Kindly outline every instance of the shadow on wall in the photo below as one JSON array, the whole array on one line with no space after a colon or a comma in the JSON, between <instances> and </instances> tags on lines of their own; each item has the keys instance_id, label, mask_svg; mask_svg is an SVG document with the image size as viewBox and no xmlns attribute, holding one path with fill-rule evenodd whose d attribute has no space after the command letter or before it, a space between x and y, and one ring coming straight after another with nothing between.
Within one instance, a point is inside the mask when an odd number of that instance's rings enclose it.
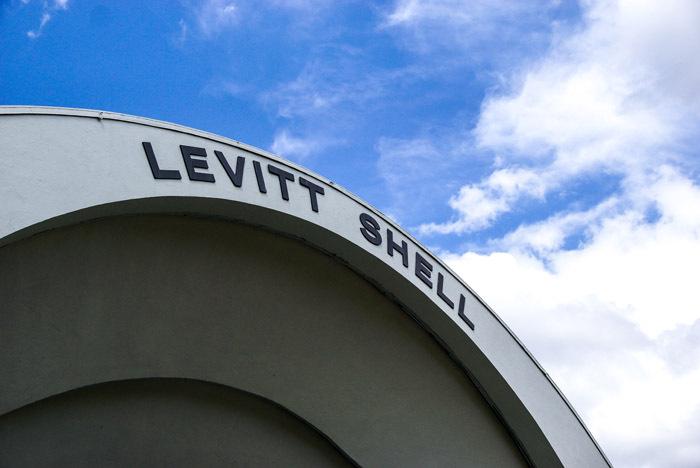
<instances>
[{"instance_id":1,"label":"shadow on wall","mask_svg":"<svg viewBox=\"0 0 700 468\"><path fill-rule=\"evenodd\" d=\"M170 467L215 466L354 466L353 462L348 459L320 434L298 417L269 401L226 386L186 379L139 379L98 384L67 392L37 402L0 417L0 466L26 467L45 466L166 466Z\"/></svg>"}]
</instances>

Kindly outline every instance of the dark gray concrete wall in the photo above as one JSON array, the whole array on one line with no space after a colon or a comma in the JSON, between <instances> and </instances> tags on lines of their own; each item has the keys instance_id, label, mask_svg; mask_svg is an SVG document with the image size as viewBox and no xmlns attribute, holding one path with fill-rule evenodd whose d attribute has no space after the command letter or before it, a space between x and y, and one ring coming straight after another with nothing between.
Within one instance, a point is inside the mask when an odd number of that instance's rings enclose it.
<instances>
[{"instance_id":1,"label":"dark gray concrete wall","mask_svg":"<svg viewBox=\"0 0 700 468\"><path fill-rule=\"evenodd\" d=\"M303 422L276 406L261 399L227 387L202 382L173 379L151 379L113 382L86 387L58 395L27 406L0 418L0 467L43 467L47 466L84 467L228 467L239 466L330 467L353 466L330 443Z\"/></svg>"},{"instance_id":2,"label":"dark gray concrete wall","mask_svg":"<svg viewBox=\"0 0 700 468\"><path fill-rule=\"evenodd\" d=\"M195 218L145 216L107 219L46 232L0 249L0 370L0 415L52 395L106 381L160 377L186 378L220 383L262 396L284 406L323 432L363 466L523 466L522 458L506 432L472 384L443 351L412 319L362 278L334 260L296 241L241 225Z\"/></svg>"}]
</instances>

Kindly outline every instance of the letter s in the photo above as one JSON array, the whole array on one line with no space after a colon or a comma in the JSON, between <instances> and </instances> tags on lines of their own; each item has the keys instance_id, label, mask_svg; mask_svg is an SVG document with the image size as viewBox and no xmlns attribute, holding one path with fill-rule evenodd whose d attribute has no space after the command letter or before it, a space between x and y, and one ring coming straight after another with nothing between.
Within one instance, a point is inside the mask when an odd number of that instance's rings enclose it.
<instances>
[{"instance_id":1,"label":"letter s","mask_svg":"<svg viewBox=\"0 0 700 468\"><path fill-rule=\"evenodd\" d=\"M360 230L365 239L371 243L371 244L379 246L382 242L382 238L380 232L380 227L377 221L372 217L366 213L362 213L359 217L361 223L363 227Z\"/></svg>"}]
</instances>

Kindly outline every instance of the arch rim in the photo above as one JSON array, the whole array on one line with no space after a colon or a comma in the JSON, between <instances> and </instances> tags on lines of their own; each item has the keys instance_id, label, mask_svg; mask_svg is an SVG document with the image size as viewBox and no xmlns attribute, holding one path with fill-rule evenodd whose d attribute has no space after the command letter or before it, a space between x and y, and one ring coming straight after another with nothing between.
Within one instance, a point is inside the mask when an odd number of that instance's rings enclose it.
<instances>
[{"instance_id":1,"label":"arch rim","mask_svg":"<svg viewBox=\"0 0 700 468\"><path fill-rule=\"evenodd\" d=\"M36 115L41 116L60 116L114 121L138 125L187 134L240 149L275 163L286 166L326 184L341 195L348 198L377 216L385 223L418 246L429 255L431 260L453 276L484 308L521 350L538 371L540 376L552 389L565 406L586 435L606 464L612 466L603 451L573 407L540 364L502 319L495 312L471 287L430 251L407 232L373 206L332 181L305 168L268 152L241 142L206 132L175 124L152 119L96 110L25 106L0 106L0 116ZM78 210L45 220L15 231L0 239L0 247L41 231L53 228L52 224L56 219L75 214L80 211L91 210L100 206L96 205L82 210ZM437 337L443 346L458 364L464 369L468 367L450 345L451 340L442 336L435 330L430 334ZM536 427L541 427L530 409L518 396L506 381L511 394L527 412ZM267 209L257 205L236 200L221 199L227 203L241 204L261 209ZM480 385L478 377L471 379L488 399L489 391ZM324 227L298 217L288 214L299 222L325 229ZM162 198L200 198L208 200L212 197L148 197L153 199ZM558 452L553 446L549 445L550 450L559 460ZM514 438L520 445L521 437L517 436L518 432L513 429ZM119 203L135 201L139 199L123 199L114 202ZM469 342L475 344L469 335L459 330ZM505 416L506 425L511 431L512 427ZM486 361L493 366L489 357L484 354ZM342 239L342 234L329 231ZM531 452L523 443L525 453ZM498 410L499 405L491 405ZM346 239L349 246L353 243ZM549 438L545 436L548 445ZM413 286L408 282L409 287Z\"/></svg>"},{"instance_id":2,"label":"arch rim","mask_svg":"<svg viewBox=\"0 0 700 468\"><path fill-rule=\"evenodd\" d=\"M344 459L357 468L361 466L357 461L326 433L299 414L279 402L257 393L222 382L199 378L176 376L143 376L139 377L100 380L89 384L63 389L22 405L0 414L0 419L48 400L56 398L72 393L107 385L131 382L145 382L160 381L169 382L178 381L202 383L235 391L270 405L288 415L319 436L324 440Z\"/></svg>"}]
</instances>

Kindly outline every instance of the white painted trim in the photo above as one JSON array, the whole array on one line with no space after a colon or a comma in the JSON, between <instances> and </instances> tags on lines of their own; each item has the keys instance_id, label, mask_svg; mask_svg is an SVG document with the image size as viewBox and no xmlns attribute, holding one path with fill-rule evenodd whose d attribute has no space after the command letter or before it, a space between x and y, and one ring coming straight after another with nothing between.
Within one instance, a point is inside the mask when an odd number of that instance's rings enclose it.
<instances>
[{"instance_id":1,"label":"white painted trim","mask_svg":"<svg viewBox=\"0 0 700 468\"><path fill-rule=\"evenodd\" d=\"M107 215L148 212L187 212L248 222L302 239L338 257L394 298L439 340L459 365L467 371L535 466L611 466L603 453L575 411L527 349L482 299L440 260L386 216L337 184L304 168L246 144L182 126L139 117L90 110L41 107L0 107L0 145L3 170L0 174L0 246L44 229ZM434 267L432 281L439 271L444 274L454 300L460 292L468 298L468 313L477 327L473 331L430 289L413 274L413 260L407 270L401 264L400 255L386 256L386 251L367 242L360 233L359 212L370 213L384 229L388 228L409 244L409 252L420 252ZM214 157L214 149L225 151L229 162L238 154L265 164L270 163L324 186L320 213L312 213L302 189L294 185L293 199L286 203L277 195L276 179L266 172L269 193L259 194L250 166L246 167L243 187L235 190ZM215 185L189 180L176 150L179 144L206 147L210 171L217 176ZM156 155L181 172L183 181L162 181L153 179L140 143L153 140Z\"/></svg>"}]
</instances>

